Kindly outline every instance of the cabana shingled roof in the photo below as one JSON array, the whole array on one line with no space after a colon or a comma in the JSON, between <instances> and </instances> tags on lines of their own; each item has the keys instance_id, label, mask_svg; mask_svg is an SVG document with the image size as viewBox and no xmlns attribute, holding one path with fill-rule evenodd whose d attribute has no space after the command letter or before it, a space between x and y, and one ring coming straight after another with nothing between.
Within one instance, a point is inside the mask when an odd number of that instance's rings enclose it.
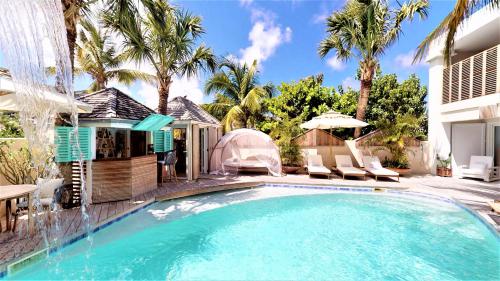
<instances>
[{"instance_id":1,"label":"cabana shingled roof","mask_svg":"<svg viewBox=\"0 0 500 281\"><path fill-rule=\"evenodd\" d=\"M167 114L171 116L180 121L193 121L220 126L220 122L214 117L207 112L198 105L184 97L179 96L171 100L168 104Z\"/></svg>"},{"instance_id":2,"label":"cabana shingled roof","mask_svg":"<svg viewBox=\"0 0 500 281\"><path fill-rule=\"evenodd\" d=\"M78 97L79 100L93 106L93 110L91 113L81 114L78 116L83 119L115 119L138 120L143 120L151 114L155 113L153 110L142 104L131 97L115 88L108 88Z\"/></svg>"}]
</instances>

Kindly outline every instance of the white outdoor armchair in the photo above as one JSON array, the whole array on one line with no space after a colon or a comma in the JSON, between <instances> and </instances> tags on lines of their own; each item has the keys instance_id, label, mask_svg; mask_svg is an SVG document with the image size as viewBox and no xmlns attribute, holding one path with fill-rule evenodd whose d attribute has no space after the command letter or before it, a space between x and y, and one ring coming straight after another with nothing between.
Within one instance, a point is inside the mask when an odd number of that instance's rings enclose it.
<instances>
[{"instance_id":1,"label":"white outdoor armchair","mask_svg":"<svg viewBox=\"0 0 500 281\"><path fill-rule=\"evenodd\" d=\"M497 166L493 166L493 157L489 156L471 156L469 165L464 165L459 167L459 178L475 178L482 179L486 182L488 182L500 179L500 168Z\"/></svg>"}]
</instances>

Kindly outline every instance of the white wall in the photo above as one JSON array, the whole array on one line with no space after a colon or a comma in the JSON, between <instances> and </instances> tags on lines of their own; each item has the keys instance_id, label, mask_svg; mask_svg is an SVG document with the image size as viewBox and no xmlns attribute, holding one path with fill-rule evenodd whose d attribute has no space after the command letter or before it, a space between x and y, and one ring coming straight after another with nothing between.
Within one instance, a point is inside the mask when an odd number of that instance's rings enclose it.
<instances>
[{"instance_id":1,"label":"white wall","mask_svg":"<svg viewBox=\"0 0 500 281\"><path fill-rule=\"evenodd\" d=\"M451 150L450 138L451 136L451 123L442 123L441 109L442 97L442 74L444 67L444 62L442 57L436 57L429 62L429 76L428 99L428 110L429 118L428 125L429 153L431 167L431 171L435 173L436 156L438 155L442 158L447 158Z\"/></svg>"},{"instance_id":2,"label":"white wall","mask_svg":"<svg viewBox=\"0 0 500 281\"><path fill-rule=\"evenodd\" d=\"M471 156L476 155L481 156L485 155L485 142L486 138L485 134L486 132L485 127L486 129L485 123L467 123L463 124L452 124L452 167L454 171L460 166L469 164Z\"/></svg>"}]
</instances>

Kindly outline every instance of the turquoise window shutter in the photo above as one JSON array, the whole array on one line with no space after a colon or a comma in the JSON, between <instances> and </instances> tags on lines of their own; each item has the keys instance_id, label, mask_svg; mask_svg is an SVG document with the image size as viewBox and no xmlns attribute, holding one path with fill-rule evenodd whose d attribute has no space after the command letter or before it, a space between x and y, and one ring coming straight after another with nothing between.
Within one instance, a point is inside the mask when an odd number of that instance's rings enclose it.
<instances>
[{"instance_id":1,"label":"turquoise window shutter","mask_svg":"<svg viewBox=\"0 0 500 281\"><path fill-rule=\"evenodd\" d=\"M154 152L165 152L165 136L164 131L153 131L153 142Z\"/></svg>"},{"instance_id":2,"label":"turquoise window shutter","mask_svg":"<svg viewBox=\"0 0 500 281\"><path fill-rule=\"evenodd\" d=\"M65 162L78 161L80 157L78 149L77 149L73 131L73 127L55 127L56 137L56 162ZM91 160L92 155L91 148L91 128L82 127L78 129L78 134L80 147L80 151L82 156L82 160Z\"/></svg>"},{"instance_id":3,"label":"turquoise window shutter","mask_svg":"<svg viewBox=\"0 0 500 281\"><path fill-rule=\"evenodd\" d=\"M78 138L80 147L80 151L78 151L78 147L76 146L76 142L72 143L72 161L78 161L80 158L79 152L81 153L82 159L83 160L91 160L92 153L91 150L91 128L85 127L82 127L78 128ZM71 133L73 133L73 130L71 130ZM71 139L74 140L74 138Z\"/></svg>"},{"instance_id":4,"label":"turquoise window shutter","mask_svg":"<svg viewBox=\"0 0 500 281\"><path fill-rule=\"evenodd\" d=\"M173 149L173 142L172 131L170 130L164 132L165 137L165 151L168 151Z\"/></svg>"},{"instance_id":5,"label":"turquoise window shutter","mask_svg":"<svg viewBox=\"0 0 500 281\"><path fill-rule=\"evenodd\" d=\"M56 127L55 129L56 137L55 141L56 149L56 154L55 156L56 162L70 162L71 160L70 134L71 127Z\"/></svg>"}]
</instances>

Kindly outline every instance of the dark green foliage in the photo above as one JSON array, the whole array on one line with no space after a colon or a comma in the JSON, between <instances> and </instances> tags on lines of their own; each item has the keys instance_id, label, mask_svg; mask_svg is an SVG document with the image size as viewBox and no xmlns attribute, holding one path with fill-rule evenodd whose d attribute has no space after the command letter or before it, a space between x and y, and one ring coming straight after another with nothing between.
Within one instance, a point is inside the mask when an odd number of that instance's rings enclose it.
<instances>
[{"instance_id":1,"label":"dark green foliage","mask_svg":"<svg viewBox=\"0 0 500 281\"><path fill-rule=\"evenodd\" d=\"M421 127L423 116L418 117L411 113L407 112L398 112L394 120L383 118L375 122L375 126L381 131L370 140L374 143L383 145L383 149L385 149L391 153L391 158L384 161L387 166L395 168L409 168L409 163L407 146L406 142L412 139L422 137L424 133Z\"/></svg>"},{"instance_id":2,"label":"dark green foliage","mask_svg":"<svg viewBox=\"0 0 500 281\"><path fill-rule=\"evenodd\" d=\"M407 113L417 117L421 122L422 131L426 134L427 130L426 106L427 88L420 84L420 79L414 74L407 79L399 83L396 74L390 74L386 75L381 75L375 79L371 90L366 117L367 122L373 125L363 129L365 134L375 129L374 124L380 120L386 120L391 123L395 122L397 116Z\"/></svg>"},{"instance_id":3,"label":"dark green foliage","mask_svg":"<svg viewBox=\"0 0 500 281\"><path fill-rule=\"evenodd\" d=\"M298 118L290 119L287 118L280 121L280 122L271 123L275 126L271 129L270 135L275 141L276 144L279 148L283 167L284 166L300 166L302 161L302 156L300 148L297 143L293 142L293 138L301 133L301 130L299 126L302 122L302 120Z\"/></svg>"}]
</instances>

